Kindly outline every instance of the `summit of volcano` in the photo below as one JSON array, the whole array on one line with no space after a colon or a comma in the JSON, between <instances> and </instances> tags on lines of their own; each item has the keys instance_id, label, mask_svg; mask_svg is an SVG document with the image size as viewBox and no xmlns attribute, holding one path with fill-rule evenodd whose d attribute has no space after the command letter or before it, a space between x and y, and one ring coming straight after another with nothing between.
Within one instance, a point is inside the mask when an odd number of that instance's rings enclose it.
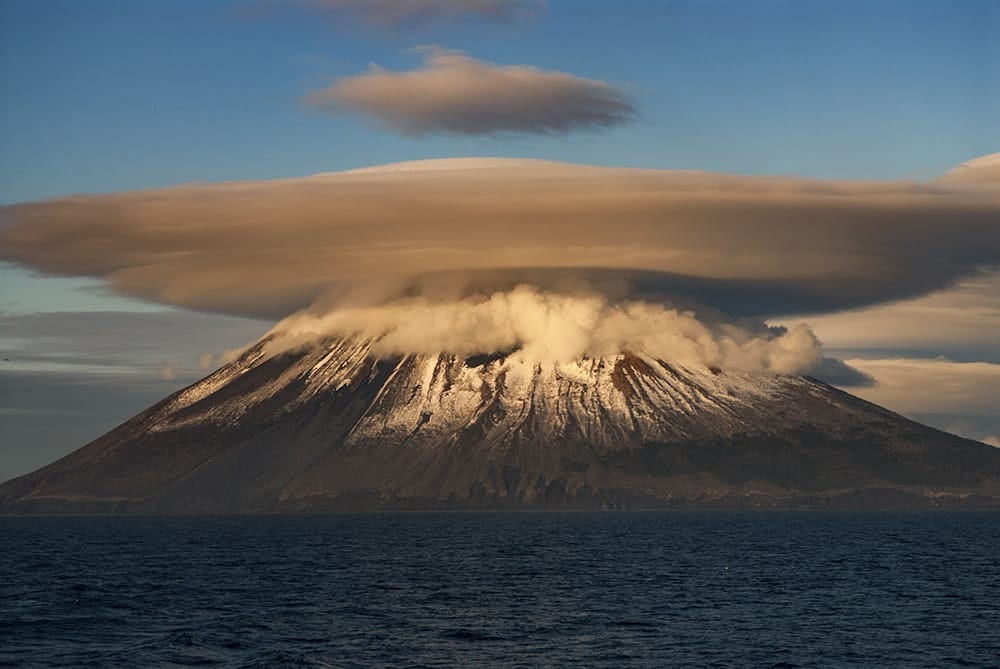
<instances>
[{"instance_id":1,"label":"summit of volcano","mask_svg":"<svg viewBox=\"0 0 1000 669\"><path fill-rule=\"evenodd\" d=\"M0 510L8 513L121 512L233 512L403 509L596 508L993 505L1000 496L1000 450L925 427L810 377L730 370L672 362L639 351L560 362L533 362L514 351L479 355L381 353L376 341L357 336L317 341L307 347L272 353L265 338L210 376L174 394L82 448L48 466L0 486Z\"/></svg>"}]
</instances>

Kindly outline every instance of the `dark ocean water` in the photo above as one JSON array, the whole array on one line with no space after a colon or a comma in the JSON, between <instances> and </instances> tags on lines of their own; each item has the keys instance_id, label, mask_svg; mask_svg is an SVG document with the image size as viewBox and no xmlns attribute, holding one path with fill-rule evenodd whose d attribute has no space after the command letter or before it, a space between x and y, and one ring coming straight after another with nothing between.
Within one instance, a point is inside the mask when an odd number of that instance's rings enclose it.
<instances>
[{"instance_id":1,"label":"dark ocean water","mask_svg":"<svg viewBox=\"0 0 1000 669\"><path fill-rule=\"evenodd\" d=\"M874 667L1000 667L1000 513L610 512L193 517L100 517L0 518L0 665L23 667L149 667L190 666L245 667Z\"/></svg>"}]
</instances>

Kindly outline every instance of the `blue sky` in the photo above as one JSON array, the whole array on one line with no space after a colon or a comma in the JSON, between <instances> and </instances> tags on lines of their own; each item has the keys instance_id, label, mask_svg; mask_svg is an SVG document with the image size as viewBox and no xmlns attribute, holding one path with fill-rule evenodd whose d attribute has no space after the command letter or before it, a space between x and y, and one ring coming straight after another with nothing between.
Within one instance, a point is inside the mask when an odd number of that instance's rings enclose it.
<instances>
[{"instance_id":1,"label":"blue sky","mask_svg":"<svg viewBox=\"0 0 1000 669\"><path fill-rule=\"evenodd\" d=\"M523 156L602 164L854 178L927 177L1000 145L1000 91L998 80L1000 7L992 1L934 2L609 2L552 0L535 21L499 26L470 21L399 32L335 25L334 21L299 15L246 18L233 2L15 1L4 3L2 26L0 201L9 203L77 192L103 192L188 182L292 176L414 158L467 155ZM484 138L405 138L381 132L363 118L331 116L303 106L301 97L335 77L358 73L373 62L390 69L411 69L421 60L410 48L433 43L502 65L526 64L606 81L632 92L640 116L629 126L568 137Z\"/></svg>"},{"instance_id":2,"label":"blue sky","mask_svg":"<svg viewBox=\"0 0 1000 669\"><path fill-rule=\"evenodd\" d=\"M8 0L0 6L0 205L81 193L108 193L185 183L290 177L421 158L472 156L528 157L590 164L845 179L930 179L967 159L999 150L1000 141L1000 4L992 0L934 1L645 1L549 0L535 17L512 24L470 19L399 28L373 27L300 11L253 12L253 1ZM121 372L98 379L113 397L105 414L78 416L68 400L55 438L43 404L18 404L10 379L0 399L6 434L25 446L0 453L0 479L26 471L86 441L159 397L205 373L194 361L200 351L239 345L267 327L259 322L188 314L113 295L96 279L46 278L10 264L0 266L0 313L10 331L0 337L7 351L27 346L26 325L16 319L47 312L49 332L38 332L53 357L95 356L91 366L45 368L44 374L71 373L76 384L97 368ZM395 72L420 68L422 44L451 49L499 66L524 65L604 82L627 94L637 112L633 121L605 129L552 135L489 136L399 135L360 115L326 113L302 102L309 93L377 65ZM846 320L827 323L834 347L896 356L919 349L921 360L941 354L996 363L1000 352L989 342L994 320L971 321L969 328L987 330L980 339L893 342L847 336ZM98 345L94 329L74 340L74 315L83 312L136 313L137 331L152 342L169 330L172 341L133 350L122 340L115 355ZM1000 434L1000 410L991 405L927 407L909 413L972 420L976 438ZM992 290L966 286L957 301L1000 314ZM920 304L864 317L896 327L926 308ZM163 327L168 316L189 323L193 337L185 360L174 329ZM58 382L37 377L32 388ZM961 368L933 372L961 375Z\"/></svg>"}]
</instances>

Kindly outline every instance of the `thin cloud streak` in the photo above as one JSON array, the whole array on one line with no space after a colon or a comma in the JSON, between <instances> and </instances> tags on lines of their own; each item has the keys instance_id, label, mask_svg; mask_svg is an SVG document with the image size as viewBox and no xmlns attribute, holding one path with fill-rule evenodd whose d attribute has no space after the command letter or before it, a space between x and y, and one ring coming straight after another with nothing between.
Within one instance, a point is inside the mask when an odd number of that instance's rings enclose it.
<instances>
[{"instance_id":1,"label":"thin cloud streak","mask_svg":"<svg viewBox=\"0 0 1000 669\"><path fill-rule=\"evenodd\" d=\"M167 394L184 385L181 381L165 381L145 370L134 372L122 370L117 373L96 374L65 370L54 372L2 370L0 377L0 481L24 474L65 455L163 398Z\"/></svg>"},{"instance_id":2,"label":"thin cloud streak","mask_svg":"<svg viewBox=\"0 0 1000 669\"><path fill-rule=\"evenodd\" d=\"M987 361L1000 363L1000 273L992 273L964 280L946 289L915 299L853 311L809 317L809 323L828 346L843 349L864 349L933 350L951 355L959 350L983 356L992 355Z\"/></svg>"},{"instance_id":3,"label":"thin cloud streak","mask_svg":"<svg viewBox=\"0 0 1000 669\"><path fill-rule=\"evenodd\" d=\"M1000 185L1000 153L993 153L967 161L953 168L939 178L940 182L976 185Z\"/></svg>"},{"instance_id":4,"label":"thin cloud streak","mask_svg":"<svg viewBox=\"0 0 1000 669\"><path fill-rule=\"evenodd\" d=\"M240 7L240 14L256 17L293 12L297 12L328 19L336 24L344 23L397 32L444 24L473 21L507 24L524 22L537 16L545 6L544 0L262 0Z\"/></svg>"},{"instance_id":5,"label":"thin cloud streak","mask_svg":"<svg viewBox=\"0 0 1000 669\"><path fill-rule=\"evenodd\" d=\"M156 312L53 312L30 314L0 314L0 357L8 359L2 371L24 373L51 371L98 375L127 373L146 374L151 378L193 381L214 365L228 349L260 335L268 328L265 323L171 310Z\"/></svg>"},{"instance_id":6,"label":"thin cloud streak","mask_svg":"<svg viewBox=\"0 0 1000 669\"><path fill-rule=\"evenodd\" d=\"M975 415L994 418L1000 415L1000 365L981 362L954 362L944 359L873 359L853 358L845 361L849 365L874 378L874 385L853 391L862 398L905 414L926 414L930 413Z\"/></svg>"},{"instance_id":7,"label":"thin cloud streak","mask_svg":"<svg viewBox=\"0 0 1000 669\"><path fill-rule=\"evenodd\" d=\"M447 22L471 18L492 21L508 22L525 20L534 17L545 4L537 0L303 0L301 4L312 11L329 14L336 17L353 16L371 25L386 28L397 28L416 27L432 23Z\"/></svg>"},{"instance_id":8,"label":"thin cloud streak","mask_svg":"<svg viewBox=\"0 0 1000 669\"><path fill-rule=\"evenodd\" d=\"M427 48L423 68L406 72L392 72L374 65L364 74L339 79L330 87L310 93L305 100L307 105L328 112L347 112L370 117L387 130L410 136L434 134L465 135L565 134L573 131L605 129L628 122L637 112L624 92L604 82L527 66L499 66L476 60L461 53Z\"/></svg>"}]
</instances>

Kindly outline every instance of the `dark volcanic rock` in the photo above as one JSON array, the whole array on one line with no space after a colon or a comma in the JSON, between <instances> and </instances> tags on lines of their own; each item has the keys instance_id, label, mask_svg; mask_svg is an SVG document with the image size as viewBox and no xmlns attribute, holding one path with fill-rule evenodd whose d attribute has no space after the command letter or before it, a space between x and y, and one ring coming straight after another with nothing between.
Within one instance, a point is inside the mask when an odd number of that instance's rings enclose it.
<instances>
[{"instance_id":1,"label":"dark volcanic rock","mask_svg":"<svg viewBox=\"0 0 1000 669\"><path fill-rule=\"evenodd\" d=\"M561 365L524 362L514 353L465 357L445 355L378 358L367 341L349 339L270 357L263 342L209 377L173 395L86 446L51 465L0 486L0 511L7 513L122 512L224 512L400 509L631 508L739 507L751 508L992 506L1000 501L1000 450L928 428L812 379L692 368L638 354L583 360Z\"/></svg>"}]
</instances>

